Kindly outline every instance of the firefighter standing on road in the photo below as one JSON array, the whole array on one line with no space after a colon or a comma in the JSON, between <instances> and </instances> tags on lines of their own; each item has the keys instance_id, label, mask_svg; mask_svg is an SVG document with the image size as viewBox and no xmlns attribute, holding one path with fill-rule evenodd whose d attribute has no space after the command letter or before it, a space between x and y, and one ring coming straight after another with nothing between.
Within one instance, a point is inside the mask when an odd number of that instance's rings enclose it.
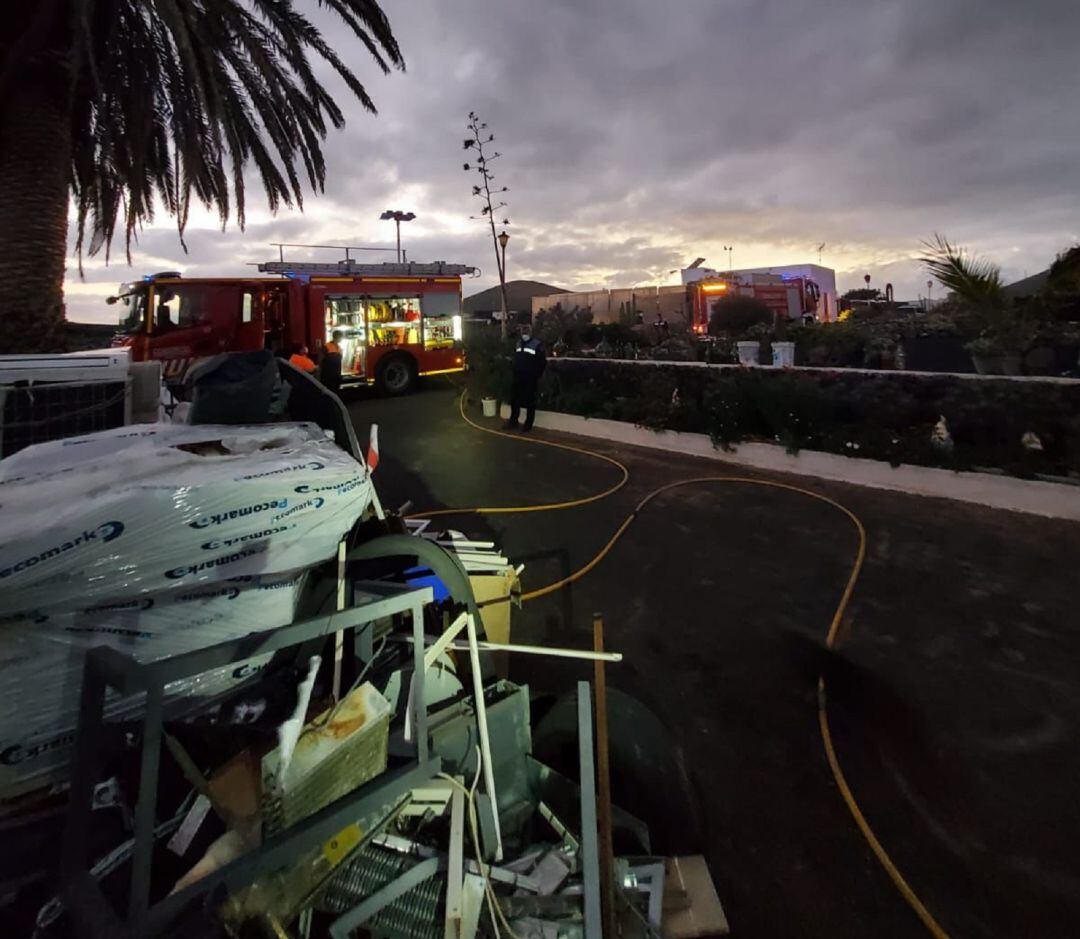
<instances>
[{"instance_id":1,"label":"firefighter standing on road","mask_svg":"<svg viewBox=\"0 0 1080 939\"><path fill-rule=\"evenodd\" d=\"M336 394L340 391L342 376L342 350L341 345L344 335L343 330L333 330L331 341L325 344L319 366L319 379L326 388Z\"/></svg>"},{"instance_id":2,"label":"firefighter standing on road","mask_svg":"<svg viewBox=\"0 0 1080 939\"><path fill-rule=\"evenodd\" d=\"M503 425L505 429L517 428L521 408L526 408L526 416L522 431L529 432L534 423L537 389L540 378L546 366L546 356L541 342L531 336L531 327L527 323L522 326L513 361L513 373L511 395L511 414L509 420Z\"/></svg>"}]
</instances>

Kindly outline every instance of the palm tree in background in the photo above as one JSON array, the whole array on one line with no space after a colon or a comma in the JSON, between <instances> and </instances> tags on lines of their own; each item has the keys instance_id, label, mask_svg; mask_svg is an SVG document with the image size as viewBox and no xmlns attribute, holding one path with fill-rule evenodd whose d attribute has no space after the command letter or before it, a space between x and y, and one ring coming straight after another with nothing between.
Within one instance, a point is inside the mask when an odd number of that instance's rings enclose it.
<instances>
[{"instance_id":1,"label":"palm tree in background","mask_svg":"<svg viewBox=\"0 0 1080 939\"><path fill-rule=\"evenodd\" d=\"M967 348L984 353L1019 355L1041 334L1043 342L1075 341L1076 327L1071 325L1080 321L1080 245L1075 245L1060 254L1046 272L1042 283L1027 296L1003 285L1000 267L992 262L972 256L939 234L932 241L924 242L925 254L920 259L930 274L949 291L958 327L978 337Z\"/></svg>"},{"instance_id":2,"label":"palm tree in background","mask_svg":"<svg viewBox=\"0 0 1080 939\"><path fill-rule=\"evenodd\" d=\"M1000 316L1010 304L1010 299L1004 288L999 266L988 260L971 256L939 233L930 241L924 242L925 254L919 259L930 275L949 291L981 315Z\"/></svg>"},{"instance_id":3,"label":"palm tree in background","mask_svg":"<svg viewBox=\"0 0 1080 939\"><path fill-rule=\"evenodd\" d=\"M961 329L978 337L967 347L975 354L1021 354L1033 330L1024 309L1016 304L1005 288L999 266L991 261L973 256L941 235L935 235L932 241L923 242L926 253L919 259L927 270L947 291L957 308L956 313Z\"/></svg>"},{"instance_id":4,"label":"palm tree in background","mask_svg":"<svg viewBox=\"0 0 1080 939\"><path fill-rule=\"evenodd\" d=\"M343 127L345 114L316 76L311 59L326 63L340 76L364 109L375 114L375 106L359 80L293 0L24 0L7 5L0 27L0 352L54 351L62 345L64 273L70 199L76 214L78 259L110 248L115 233L122 230L129 258L132 238L153 215L156 203L176 219L181 243L193 200L217 211L223 225L233 215L243 228L245 207L244 170L255 164L271 211L283 204L302 207L304 179L314 192L323 190L326 166L321 147L329 126ZM388 21L376 0L318 0L340 18L384 72L405 65Z\"/></svg>"}]
</instances>

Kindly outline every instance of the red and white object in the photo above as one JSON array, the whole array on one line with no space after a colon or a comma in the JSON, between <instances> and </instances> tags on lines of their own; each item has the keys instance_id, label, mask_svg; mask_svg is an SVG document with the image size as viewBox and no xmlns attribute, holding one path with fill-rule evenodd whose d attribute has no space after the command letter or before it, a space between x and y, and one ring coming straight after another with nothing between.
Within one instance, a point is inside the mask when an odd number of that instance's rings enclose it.
<instances>
[{"instance_id":1,"label":"red and white object","mask_svg":"<svg viewBox=\"0 0 1080 939\"><path fill-rule=\"evenodd\" d=\"M379 462L378 428L378 424L373 424L370 429L369 444L366 461L369 472L373 473L377 467Z\"/></svg>"}]
</instances>

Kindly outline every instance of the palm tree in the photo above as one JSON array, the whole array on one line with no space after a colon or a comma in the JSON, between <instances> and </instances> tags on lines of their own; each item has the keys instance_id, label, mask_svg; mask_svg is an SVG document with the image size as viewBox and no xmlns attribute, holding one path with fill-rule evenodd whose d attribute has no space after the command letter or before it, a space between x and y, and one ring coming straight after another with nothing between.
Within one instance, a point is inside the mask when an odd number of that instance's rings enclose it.
<instances>
[{"instance_id":1,"label":"palm tree","mask_svg":"<svg viewBox=\"0 0 1080 939\"><path fill-rule=\"evenodd\" d=\"M933 240L923 243L927 252L920 260L930 274L959 299L967 304L976 312L989 316L999 316L1008 306L1010 301L1002 283L1000 268L992 262L967 255L963 249L950 243L943 235L935 234Z\"/></svg>"},{"instance_id":2,"label":"palm tree","mask_svg":"<svg viewBox=\"0 0 1080 939\"><path fill-rule=\"evenodd\" d=\"M977 335L967 346L976 358L976 366L982 371L979 360L992 360L1002 356L1011 359L1019 359L1032 339L1037 311L1032 304L1018 305L1004 288L999 266L990 261L972 257L940 235L935 235L933 240L923 243L928 252L920 260L929 272L950 292L964 321L962 328ZM988 362L985 367L996 368Z\"/></svg>"},{"instance_id":3,"label":"palm tree","mask_svg":"<svg viewBox=\"0 0 1080 939\"><path fill-rule=\"evenodd\" d=\"M293 0L23 0L5 9L0 39L0 352L56 351L62 341L64 272L70 202L75 210L80 270L83 254L108 253L115 233L122 230L130 262L131 240L159 206L176 219L181 244L193 199L217 212L223 225L233 216L243 228L245 205L244 170L254 162L271 211L283 204L302 206L305 179L314 192L323 189L326 169L321 147L329 126L343 127L345 114L313 71L311 59L324 60L340 77L365 110L375 113L375 106L359 80ZM404 62L391 28L376 0L318 0L337 15L385 73Z\"/></svg>"}]
</instances>

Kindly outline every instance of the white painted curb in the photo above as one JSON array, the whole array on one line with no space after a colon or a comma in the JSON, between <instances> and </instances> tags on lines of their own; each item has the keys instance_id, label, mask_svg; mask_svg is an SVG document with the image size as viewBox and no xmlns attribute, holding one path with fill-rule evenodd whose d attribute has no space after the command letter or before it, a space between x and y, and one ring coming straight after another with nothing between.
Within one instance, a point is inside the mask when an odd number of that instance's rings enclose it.
<instances>
[{"instance_id":1,"label":"white painted curb","mask_svg":"<svg viewBox=\"0 0 1080 939\"><path fill-rule=\"evenodd\" d=\"M732 452L717 450L707 435L671 431L657 432L624 422L544 411L536 411L535 427L625 444L712 459L726 463L766 470L784 472L917 495L944 498L996 508L1055 518L1080 521L1080 487L1034 480L903 464L895 468L884 462L807 450L792 456L783 447L761 443L742 443ZM503 406L502 417L509 416L509 407Z\"/></svg>"}]
</instances>

